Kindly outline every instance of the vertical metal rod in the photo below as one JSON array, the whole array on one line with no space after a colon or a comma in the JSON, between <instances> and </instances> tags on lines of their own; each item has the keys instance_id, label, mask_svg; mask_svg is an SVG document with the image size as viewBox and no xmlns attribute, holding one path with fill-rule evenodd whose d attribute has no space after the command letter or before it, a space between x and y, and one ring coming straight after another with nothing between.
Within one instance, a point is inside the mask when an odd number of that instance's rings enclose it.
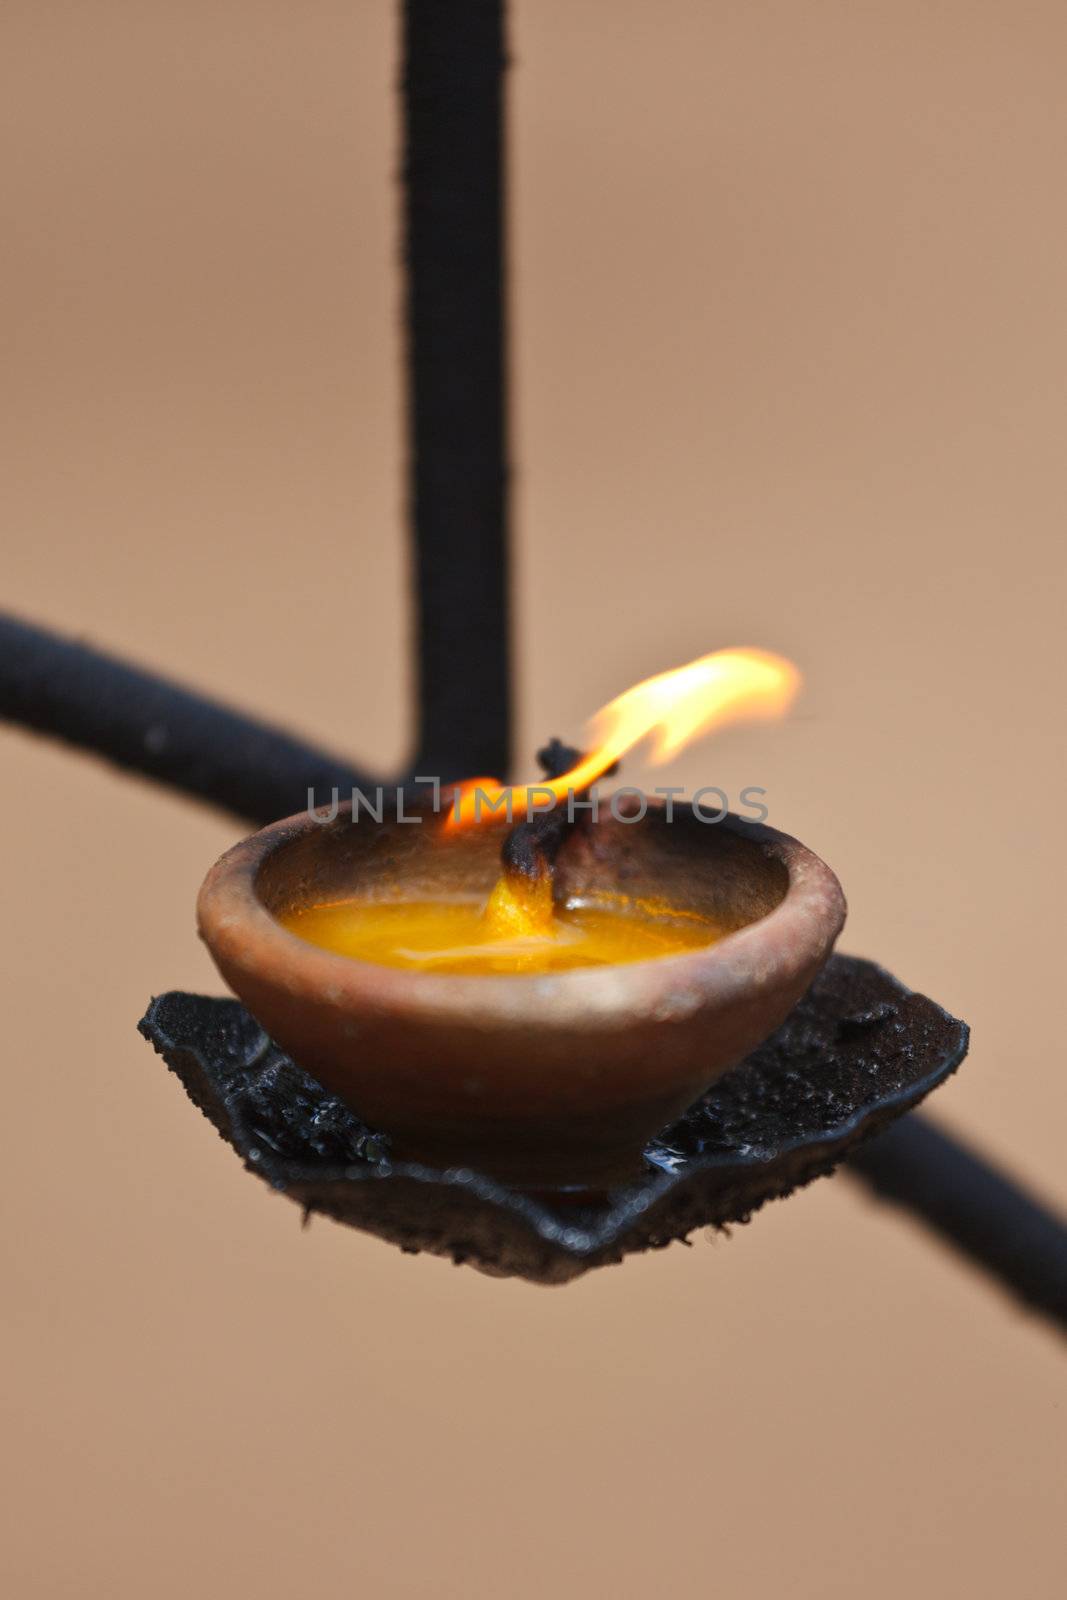
<instances>
[{"instance_id":1,"label":"vertical metal rod","mask_svg":"<svg viewBox=\"0 0 1067 1600\"><path fill-rule=\"evenodd\" d=\"M504 0L403 0L404 62L403 66L406 306L410 514L413 526L418 654L419 771L443 776L509 775L510 741L504 182L504 76L505 66Z\"/></svg>"}]
</instances>

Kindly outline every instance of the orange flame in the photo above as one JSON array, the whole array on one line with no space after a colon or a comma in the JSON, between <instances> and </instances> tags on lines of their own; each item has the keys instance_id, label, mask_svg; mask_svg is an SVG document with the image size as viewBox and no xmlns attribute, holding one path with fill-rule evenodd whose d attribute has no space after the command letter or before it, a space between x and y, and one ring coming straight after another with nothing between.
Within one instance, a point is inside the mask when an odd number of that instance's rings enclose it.
<instances>
[{"instance_id":1,"label":"orange flame","mask_svg":"<svg viewBox=\"0 0 1067 1600\"><path fill-rule=\"evenodd\" d=\"M595 747L575 768L558 778L511 790L492 779L470 779L456 787L446 826L454 828L492 819L493 814L503 816L506 796L512 794L512 814L517 820L531 810L545 810L594 783L604 772L648 735L654 737L651 762L662 764L703 733L739 720L778 718L789 709L801 684L798 669L786 659L766 651L740 648L721 650L641 682L619 696L596 715L591 726Z\"/></svg>"}]
</instances>

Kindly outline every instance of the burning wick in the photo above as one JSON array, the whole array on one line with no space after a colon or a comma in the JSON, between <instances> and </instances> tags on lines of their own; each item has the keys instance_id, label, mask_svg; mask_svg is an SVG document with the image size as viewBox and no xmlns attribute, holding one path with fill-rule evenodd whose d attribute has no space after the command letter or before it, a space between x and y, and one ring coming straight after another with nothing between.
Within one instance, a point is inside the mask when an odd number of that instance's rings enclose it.
<instances>
[{"instance_id":1,"label":"burning wick","mask_svg":"<svg viewBox=\"0 0 1067 1600\"><path fill-rule=\"evenodd\" d=\"M758 650L738 649L717 652L636 685L605 707L595 719L594 730L599 736L597 747L585 756L555 740L537 755L547 781L517 792L520 804L530 813L541 796L551 795L554 809L519 825L509 834L502 852L503 873L486 906L486 928L491 937L552 937L554 914L551 873L568 827L566 800L583 796L596 780L616 770L620 758L650 733L658 737L652 756L654 763L664 762L703 732L742 717L775 717L787 710L800 684L797 669L784 658ZM482 820L486 808L508 794L507 788L487 779L461 784L447 827L461 828Z\"/></svg>"},{"instance_id":2,"label":"burning wick","mask_svg":"<svg viewBox=\"0 0 1067 1600\"><path fill-rule=\"evenodd\" d=\"M565 808L556 808L516 825L508 834L501 852L502 874L490 896L484 916L488 937L553 937L554 927L553 876L556 858L572 823ZM581 753L554 738L536 757L547 779L557 781L567 773L580 772L586 760Z\"/></svg>"},{"instance_id":3,"label":"burning wick","mask_svg":"<svg viewBox=\"0 0 1067 1600\"><path fill-rule=\"evenodd\" d=\"M594 747L585 755L555 739L537 756L546 776L542 784L510 790L493 779L470 780L458 786L443 831L442 845L452 833L500 819L510 791L512 817L518 809L527 818L508 832L501 853L501 873L487 900L354 900L299 909L281 918L291 930L311 942L357 959L453 973L540 972L647 959L708 945L724 933L705 918L664 904L614 897L614 908L558 904L553 893L556 861L570 833L589 824L585 811L577 822L568 798L581 799L598 779L614 771L621 757L650 735L654 738L652 762L663 763L702 733L734 721L780 717L792 703L800 683L798 670L784 658L755 649L722 650L640 683L606 706L593 721Z\"/></svg>"},{"instance_id":4,"label":"burning wick","mask_svg":"<svg viewBox=\"0 0 1067 1600\"><path fill-rule=\"evenodd\" d=\"M594 749L561 774L547 775L545 783L512 790L512 812L543 808L545 797L557 804L586 791L647 736L655 737L650 759L654 765L664 764L699 736L735 721L779 718L789 709L801 684L798 669L783 657L756 649L740 648L718 651L637 684L604 707L591 722ZM446 826L455 829L489 820L493 808L509 794L509 787L491 778L477 778L459 784Z\"/></svg>"}]
</instances>

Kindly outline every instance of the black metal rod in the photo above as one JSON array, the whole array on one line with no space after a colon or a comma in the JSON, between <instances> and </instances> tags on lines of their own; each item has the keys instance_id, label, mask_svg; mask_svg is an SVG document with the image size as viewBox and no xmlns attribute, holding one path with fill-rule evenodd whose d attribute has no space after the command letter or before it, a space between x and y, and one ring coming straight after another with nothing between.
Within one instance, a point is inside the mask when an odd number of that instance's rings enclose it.
<instances>
[{"instance_id":1,"label":"black metal rod","mask_svg":"<svg viewBox=\"0 0 1067 1600\"><path fill-rule=\"evenodd\" d=\"M503 0L405 0L403 65L406 304L410 496L415 555L419 691L419 770L432 775L509 776L510 726L504 202L504 108L505 36Z\"/></svg>"},{"instance_id":2,"label":"black metal rod","mask_svg":"<svg viewBox=\"0 0 1067 1600\"><path fill-rule=\"evenodd\" d=\"M17 619L0 615L0 718L46 734L256 823L265 823L305 808L309 786L327 803L335 785L345 797L353 785L366 790L375 783L344 760L281 730L92 648Z\"/></svg>"},{"instance_id":3,"label":"black metal rod","mask_svg":"<svg viewBox=\"0 0 1067 1600\"><path fill-rule=\"evenodd\" d=\"M1021 1186L929 1118L911 1114L849 1156L845 1169L861 1180L880 1198L908 1210L966 1259L984 1269L1022 1301L1067 1329L1067 1224Z\"/></svg>"}]
</instances>

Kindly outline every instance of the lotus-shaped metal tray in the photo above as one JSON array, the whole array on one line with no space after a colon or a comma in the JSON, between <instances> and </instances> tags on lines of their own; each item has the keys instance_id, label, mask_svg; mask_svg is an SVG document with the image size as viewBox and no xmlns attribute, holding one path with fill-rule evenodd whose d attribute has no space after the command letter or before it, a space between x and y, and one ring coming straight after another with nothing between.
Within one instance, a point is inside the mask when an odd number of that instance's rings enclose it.
<instances>
[{"instance_id":1,"label":"lotus-shaped metal tray","mask_svg":"<svg viewBox=\"0 0 1067 1600\"><path fill-rule=\"evenodd\" d=\"M869 961L836 955L777 1033L717 1083L646 1150L647 1174L641 1182L599 1198L529 1195L465 1168L442 1170L392 1160L387 1142L280 1051L238 1002L173 992L154 999L139 1027L248 1168L302 1207L378 1235L408 1251L430 1251L499 1275L557 1284L635 1252L664 1246L701 1228L744 1222L765 1202L833 1170L855 1144L887 1127L952 1073L967 1052L967 1026Z\"/></svg>"}]
</instances>

